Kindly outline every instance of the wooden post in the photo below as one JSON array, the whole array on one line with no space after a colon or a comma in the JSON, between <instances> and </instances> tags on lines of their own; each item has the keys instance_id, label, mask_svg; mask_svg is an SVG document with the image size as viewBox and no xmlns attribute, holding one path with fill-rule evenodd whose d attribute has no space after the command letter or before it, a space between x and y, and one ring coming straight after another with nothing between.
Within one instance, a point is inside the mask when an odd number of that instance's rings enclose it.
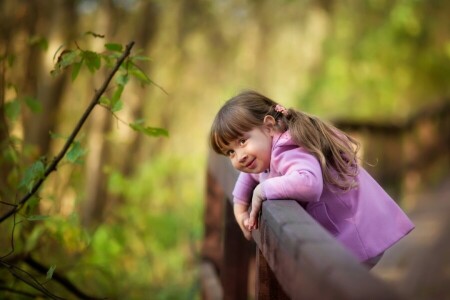
<instances>
[{"instance_id":1,"label":"wooden post","mask_svg":"<svg viewBox=\"0 0 450 300\"><path fill-rule=\"evenodd\" d=\"M288 300L289 298L282 289L269 265L263 255L260 249L256 246L256 272L257 270L256 279L256 284L255 289L256 300Z\"/></svg>"},{"instance_id":2,"label":"wooden post","mask_svg":"<svg viewBox=\"0 0 450 300\"><path fill-rule=\"evenodd\" d=\"M224 225L224 202L225 194L219 183L208 169L206 181L206 200L204 212L204 236L202 246L202 259L212 262L217 272L219 273L222 266L222 257L223 253L221 244L222 240L222 233Z\"/></svg>"},{"instance_id":3,"label":"wooden post","mask_svg":"<svg viewBox=\"0 0 450 300\"><path fill-rule=\"evenodd\" d=\"M245 239L238 225L235 220L231 203L226 200L225 209L225 220L224 243L224 248L223 265L221 277L224 296L224 299L235 300L248 300L248 289L249 267L251 257L254 250L254 244Z\"/></svg>"}]
</instances>

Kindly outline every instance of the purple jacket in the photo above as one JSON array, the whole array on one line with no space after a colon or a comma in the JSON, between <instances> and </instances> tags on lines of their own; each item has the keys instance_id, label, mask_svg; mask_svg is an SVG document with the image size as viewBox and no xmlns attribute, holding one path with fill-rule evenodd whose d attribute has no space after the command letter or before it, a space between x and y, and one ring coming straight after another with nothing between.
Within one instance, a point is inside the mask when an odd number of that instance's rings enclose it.
<instances>
[{"instance_id":1,"label":"purple jacket","mask_svg":"<svg viewBox=\"0 0 450 300\"><path fill-rule=\"evenodd\" d=\"M317 159L304 149L293 142L288 131L273 138L270 169L263 173L257 174L240 173L233 192L235 202L249 204L253 190L259 182L268 200L283 199L294 199L306 205L306 211L329 232L345 245L361 261L365 261L382 253L412 230L415 226L395 202L371 176L360 165L357 179L358 187L346 192L338 189L324 182L320 165Z\"/></svg>"}]
</instances>

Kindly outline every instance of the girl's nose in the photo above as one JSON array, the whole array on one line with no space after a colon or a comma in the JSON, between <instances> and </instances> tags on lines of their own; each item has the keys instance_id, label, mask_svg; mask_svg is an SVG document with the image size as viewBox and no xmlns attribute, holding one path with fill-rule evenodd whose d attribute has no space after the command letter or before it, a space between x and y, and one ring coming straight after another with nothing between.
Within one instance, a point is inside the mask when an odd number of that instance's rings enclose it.
<instances>
[{"instance_id":1,"label":"girl's nose","mask_svg":"<svg viewBox=\"0 0 450 300\"><path fill-rule=\"evenodd\" d=\"M243 153L240 153L238 159L239 159L239 163L242 163L246 161L247 159L247 154Z\"/></svg>"}]
</instances>

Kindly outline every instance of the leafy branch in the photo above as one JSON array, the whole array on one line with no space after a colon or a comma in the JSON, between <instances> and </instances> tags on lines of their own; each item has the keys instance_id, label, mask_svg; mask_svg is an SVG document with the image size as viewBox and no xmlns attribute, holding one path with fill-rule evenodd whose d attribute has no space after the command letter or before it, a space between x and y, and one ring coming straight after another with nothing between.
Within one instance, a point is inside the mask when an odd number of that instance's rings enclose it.
<instances>
[{"instance_id":1,"label":"leafy branch","mask_svg":"<svg viewBox=\"0 0 450 300\"><path fill-rule=\"evenodd\" d=\"M91 113L95 106L100 103L100 99L105 92L112 79L131 52L134 42L129 42L121 56L117 58L117 60L113 68L103 83L99 90L97 90L88 106L64 145L60 152L55 156L51 162L33 184L31 188L18 202L15 206L0 217L0 223L4 221L17 212L26 204L39 189L40 187L50 174L57 169L59 163L64 157L74 142L79 132ZM39 164L38 168L40 169L44 166L42 162L40 160L34 164Z\"/></svg>"}]
</instances>

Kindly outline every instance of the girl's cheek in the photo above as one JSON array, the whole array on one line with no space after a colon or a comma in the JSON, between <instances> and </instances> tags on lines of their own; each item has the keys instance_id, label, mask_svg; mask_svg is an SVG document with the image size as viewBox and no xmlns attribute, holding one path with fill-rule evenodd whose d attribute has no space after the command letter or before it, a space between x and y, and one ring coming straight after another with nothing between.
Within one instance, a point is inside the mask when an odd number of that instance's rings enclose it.
<instances>
[{"instance_id":1,"label":"girl's cheek","mask_svg":"<svg viewBox=\"0 0 450 300\"><path fill-rule=\"evenodd\" d=\"M238 169L238 165L236 159L232 158L230 158L232 165L235 169Z\"/></svg>"}]
</instances>

